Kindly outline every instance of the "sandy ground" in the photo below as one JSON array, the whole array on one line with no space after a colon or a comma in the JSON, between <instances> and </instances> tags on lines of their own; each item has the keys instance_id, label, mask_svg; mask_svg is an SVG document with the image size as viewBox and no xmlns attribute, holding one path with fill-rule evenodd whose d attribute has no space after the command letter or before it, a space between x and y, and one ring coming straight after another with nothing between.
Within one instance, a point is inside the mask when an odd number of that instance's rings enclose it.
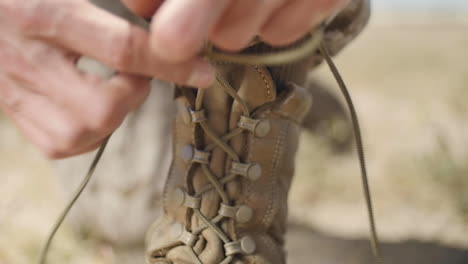
<instances>
[{"instance_id":1,"label":"sandy ground","mask_svg":"<svg viewBox=\"0 0 468 264\"><path fill-rule=\"evenodd\" d=\"M442 263L455 264L468 262L468 255L460 248L468 248L468 191L467 165L468 125L468 105L465 101L468 94L468 52L464 52L468 44L467 26L412 27L408 26L392 27L380 25L369 29L336 59L350 87L361 115L378 222L382 236L387 243L383 249L391 263ZM367 234L367 223L360 185L357 160L353 153L332 154L322 139L305 134L298 162L298 169L291 197L291 222L295 223L289 235L288 241L291 263L370 263L368 243L363 240ZM39 248L56 216L64 203L63 195L45 159L23 140L6 120L2 120L0 124L0 257L0 264L20 264L33 263L37 256ZM116 259L115 250L95 241L78 237L67 224L59 233L50 263L79 263L112 264ZM326 83L333 84L329 73L323 68L315 74ZM424 242L406 242L409 238Z\"/></svg>"}]
</instances>

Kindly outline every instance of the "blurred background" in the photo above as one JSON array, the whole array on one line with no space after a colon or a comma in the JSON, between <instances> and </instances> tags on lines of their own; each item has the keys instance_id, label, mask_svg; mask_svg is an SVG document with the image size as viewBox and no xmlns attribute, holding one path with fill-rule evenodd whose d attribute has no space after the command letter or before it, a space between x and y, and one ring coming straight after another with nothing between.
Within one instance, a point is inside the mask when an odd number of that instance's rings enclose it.
<instances>
[{"instance_id":1,"label":"blurred background","mask_svg":"<svg viewBox=\"0 0 468 264\"><path fill-rule=\"evenodd\" d=\"M431 263L457 264L468 263L468 54L468 0L374 0L372 17L368 28L336 58L336 62L349 86L361 119L377 222L387 263ZM368 241L368 224L355 149L350 146L350 126L332 115L341 111L332 111L331 118L318 121L309 132L304 132L297 165L297 171L290 198L290 219L291 225L288 241L289 256L292 264L316 262L323 264L372 264ZM47 160L23 139L7 119L0 117L0 264L25 264L34 262L49 230L66 201L67 193ZM50 263L91 263L102 264L121 263L119 249L112 247L107 243L76 232L69 221L60 232L54 246ZM310 74L311 82L340 103L342 99L327 68L322 66ZM86 167L72 173L84 174Z\"/></svg>"}]
</instances>

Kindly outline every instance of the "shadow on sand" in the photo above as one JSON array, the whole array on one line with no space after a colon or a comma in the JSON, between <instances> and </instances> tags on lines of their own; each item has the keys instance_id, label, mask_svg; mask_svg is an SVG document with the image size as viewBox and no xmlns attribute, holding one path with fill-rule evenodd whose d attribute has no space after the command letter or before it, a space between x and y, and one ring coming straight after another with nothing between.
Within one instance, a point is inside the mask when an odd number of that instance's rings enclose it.
<instances>
[{"instance_id":1,"label":"shadow on sand","mask_svg":"<svg viewBox=\"0 0 468 264\"><path fill-rule=\"evenodd\" d=\"M289 226L287 241L288 255L288 264L304 264L308 263L327 264L375 264L370 251L369 241L365 240L347 240L329 236L318 233L309 228L293 224ZM439 245L435 243L427 243L412 241L398 243L383 243L382 248L384 259L386 264L394 263L401 264L468 264L468 250L458 249Z\"/></svg>"}]
</instances>

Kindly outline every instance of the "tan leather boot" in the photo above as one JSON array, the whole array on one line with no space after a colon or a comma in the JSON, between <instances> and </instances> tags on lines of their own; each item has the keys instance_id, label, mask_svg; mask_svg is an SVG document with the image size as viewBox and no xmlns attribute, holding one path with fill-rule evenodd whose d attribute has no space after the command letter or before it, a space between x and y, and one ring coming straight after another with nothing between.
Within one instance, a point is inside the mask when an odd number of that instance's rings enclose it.
<instances>
[{"instance_id":1,"label":"tan leather boot","mask_svg":"<svg viewBox=\"0 0 468 264\"><path fill-rule=\"evenodd\" d=\"M284 242L287 211L287 197L294 169L294 159L297 148L301 121L309 108L311 101L305 89L293 83L284 86L279 93L269 71L263 67L223 65L219 67L218 79L214 87L204 90L180 88L175 96L179 108L174 129L174 159L164 192L164 214L149 230L147 259L148 263L198 264L231 263L285 263Z\"/></svg>"}]
</instances>

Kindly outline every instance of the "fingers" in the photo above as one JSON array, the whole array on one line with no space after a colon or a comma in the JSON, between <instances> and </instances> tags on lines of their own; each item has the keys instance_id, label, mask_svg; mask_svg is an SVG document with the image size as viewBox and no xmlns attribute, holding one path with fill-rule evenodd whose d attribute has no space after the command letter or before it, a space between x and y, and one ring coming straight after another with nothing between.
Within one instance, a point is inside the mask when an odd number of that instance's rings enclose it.
<instances>
[{"instance_id":1,"label":"fingers","mask_svg":"<svg viewBox=\"0 0 468 264\"><path fill-rule=\"evenodd\" d=\"M51 158L60 158L78 154L94 149L102 140L119 126L127 114L143 102L149 92L149 78L139 76L126 73L118 74L107 80L78 71L74 64L76 54L64 51L43 41L5 34L0 36L0 93L0 107L14 120L25 135L36 145Z\"/></svg>"},{"instance_id":2,"label":"fingers","mask_svg":"<svg viewBox=\"0 0 468 264\"><path fill-rule=\"evenodd\" d=\"M181 62L193 57L200 51L204 43L209 37L213 29L229 3L229 0L175 0L171 1L165 1L158 10L152 21L151 30L151 47L154 53L158 56L168 61L177 62Z\"/></svg>"},{"instance_id":3,"label":"fingers","mask_svg":"<svg viewBox=\"0 0 468 264\"><path fill-rule=\"evenodd\" d=\"M149 0L151 1L145 0L122 0L122 4L123 2L127 7L128 8L136 14L145 18L149 18L152 17L163 1L164 0Z\"/></svg>"},{"instance_id":4,"label":"fingers","mask_svg":"<svg viewBox=\"0 0 468 264\"><path fill-rule=\"evenodd\" d=\"M41 149L49 158L63 158L83 153L95 149L103 139L118 127L124 119L126 114L142 103L149 93L149 81L145 78L123 74L115 76L99 85L92 87L96 92L96 98L90 98L86 101L75 99L75 105L70 105L70 99L58 101L35 92L36 88L27 87L25 83L4 75L0 75L0 106L17 124L20 129L30 141Z\"/></svg>"},{"instance_id":5,"label":"fingers","mask_svg":"<svg viewBox=\"0 0 468 264\"><path fill-rule=\"evenodd\" d=\"M64 157L68 154L72 154L77 152L92 142L88 136L87 130L68 113L62 110L56 105L48 101L46 97L33 93L28 89L18 83L3 76L0 80L2 87L2 98L0 101L0 108L14 121L21 131L32 143L38 147L51 158L59 158ZM77 145L79 138L80 140L79 145ZM86 142L82 141L85 137Z\"/></svg>"},{"instance_id":6,"label":"fingers","mask_svg":"<svg viewBox=\"0 0 468 264\"><path fill-rule=\"evenodd\" d=\"M74 52L88 56L100 61L108 66L119 71L155 77L159 79L197 87L207 87L214 81L214 69L208 62L196 57L194 52L190 57L184 57L184 61L178 63L168 62L156 53L152 52L149 45L149 37L148 32L128 22L94 6L86 1L71 0L69 1L41 1L33 9L27 4L17 4L12 12L21 13L17 21L22 33L30 37L49 41Z\"/></svg>"},{"instance_id":7,"label":"fingers","mask_svg":"<svg viewBox=\"0 0 468 264\"><path fill-rule=\"evenodd\" d=\"M20 130L23 135L27 138L44 153L51 159L61 159L69 157L86 153L92 151L96 149L101 145L103 141L97 142L96 144L85 147L63 150L60 149L56 143L51 144L50 135L40 127L36 125L22 116L13 113L9 113L7 109L2 109L7 113Z\"/></svg>"},{"instance_id":8,"label":"fingers","mask_svg":"<svg viewBox=\"0 0 468 264\"><path fill-rule=\"evenodd\" d=\"M200 51L205 41L210 40L217 46L226 50L239 50L247 46L254 36L261 35L264 41L275 46L288 44L299 39L315 26L337 10L349 2L349 0L234 0L202 0L198 1L186 0L173 0L164 2L157 10L152 22L150 44L155 54L167 61L179 62L194 56Z\"/></svg>"},{"instance_id":9,"label":"fingers","mask_svg":"<svg viewBox=\"0 0 468 264\"><path fill-rule=\"evenodd\" d=\"M103 82L100 87L97 88L102 92L97 95L103 97L95 102L101 104L101 118L98 117L96 122L98 126L109 124L108 127L114 128L120 125L127 113L133 111L145 101L150 92L150 79L123 73L124 74L119 74L112 77L108 80Z\"/></svg>"},{"instance_id":10,"label":"fingers","mask_svg":"<svg viewBox=\"0 0 468 264\"><path fill-rule=\"evenodd\" d=\"M309 0L293 0L288 2L272 14L270 18L261 31L261 37L264 41L273 45L284 45L292 43L302 37L305 33L309 32L312 28L320 23L329 16L333 14L338 9L346 5L350 0L317 0L313 1Z\"/></svg>"},{"instance_id":11,"label":"fingers","mask_svg":"<svg viewBox=\"0 0 468 264\"><path fill-rule=\"evenodd\" d=\"M211 39L217 47L228 50L239 50L247 46L252 39L258 34L268 18L270 14L285 2L285 0L237 0L232 2L224 16L220 20L211 36Z\"/></svg>"}]
</instances>

